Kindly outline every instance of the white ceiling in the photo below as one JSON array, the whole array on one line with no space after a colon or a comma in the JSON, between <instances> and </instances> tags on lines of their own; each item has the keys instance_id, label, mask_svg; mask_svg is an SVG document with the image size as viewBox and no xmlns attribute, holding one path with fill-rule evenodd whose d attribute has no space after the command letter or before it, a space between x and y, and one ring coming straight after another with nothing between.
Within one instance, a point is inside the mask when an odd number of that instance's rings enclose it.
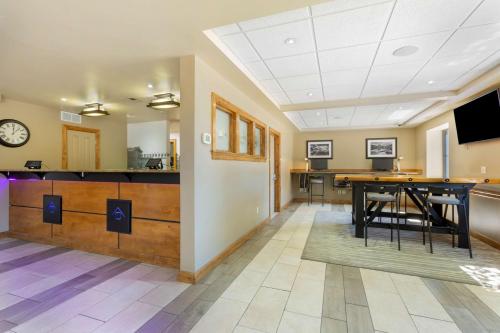
<instances>
[{"instance_id":1,"label":"white ceiling","mask_svg":"<svg viewBox=\"0 0 500 333\"><path fill-rule=\"evenodd\" d=\"M273 15L222 26L206 32L207 36L279 107L287 106L286 116L301 130L333 128L391 127L403 123L433 105L434 101L425 97L425 93L456 90L500 63L500 0L335 0ZM314 103L344 100L354 100L386 96L401 95L419 94L424 96L403 104L370 105L361 107L321 108L314 107ZM417 52L408 56L400 57L392 55L395 50L409 45L418 47ZM294 44L285 43L293 38Z\"/></svg>"}]
</instances>

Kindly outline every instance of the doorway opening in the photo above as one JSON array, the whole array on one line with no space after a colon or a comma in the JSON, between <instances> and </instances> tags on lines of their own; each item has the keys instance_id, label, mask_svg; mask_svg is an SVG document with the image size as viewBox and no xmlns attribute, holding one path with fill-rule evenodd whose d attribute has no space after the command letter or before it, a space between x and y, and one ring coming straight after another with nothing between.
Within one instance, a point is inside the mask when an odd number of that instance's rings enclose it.
<instances>
[{"instance_id":1,"label":"doorway opening","mask_svg":"<svg viewBox=\"0 0 500 333\"><path fill-rule=\"evenodd\" d=\"M270 128L269 145L269 154L270 186L270 216L271 218L276 214L281 211L281 162L280 157L281 141L281 137L280 133Z\"/></svg>"},{"instance_id":2,"label":"doorway opening","mask_svg":"<svg viewBox=\"0 0 500 333\"><path fill-rule=\"evenodd\" d=\"M62 169L83 170L96 170L100 168L100 131L101 130L68 125L63 125L62 136L63 147L62 158Z\"/></svg>"},{"instance_id":3,"label":"doorway opening","mask_svg":"<svg viewBox=\"0 0 500 333\"><path fill-rule=\"evenodd\" d=\"M449 178L449 123L446 123L428 130L426 134L426 177Z\"/></svg>"}]
</instances>

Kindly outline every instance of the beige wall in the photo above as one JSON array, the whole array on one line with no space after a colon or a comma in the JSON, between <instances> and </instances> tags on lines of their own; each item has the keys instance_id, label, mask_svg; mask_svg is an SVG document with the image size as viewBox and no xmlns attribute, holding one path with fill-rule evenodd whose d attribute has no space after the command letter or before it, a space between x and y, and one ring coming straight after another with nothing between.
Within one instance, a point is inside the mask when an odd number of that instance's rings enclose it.
<instances>
[{"instance_id":1,"label":"beige wall","mask_svg":"<svg viewBox=\"0 0 500 333\"><path fill-rule=\"evenodd\" d=\"M366 138L398 137L398 156L403 156L404 160L400 163L402 168L416 168L416 159L415 130L411 128L409 129L375 129L353 130L347 130L316 132L303 132L297 133L294 137L294 149L293 147L294 168L305 168L306 146L306 140L333 140L333 159L328 162L330 168L354 168L359 169L371 168L371 160L366 159L365 142Z\"/></svg>"},{"instance_id":2,"label":"beige wall","mask_svg":"<svg viewBox=\"0 0 500 333\"><path fill-rule=\"evenodd\" d=\"M445 123L449 122L449 136L450 144L449 148L450 172L450 177L473 177L477 176L481 177L500 178L500 143L500 139L472 143L460 145L458 143L453 111L449 111L416 127L416 165L425 170L426 164L426 131ZM481 174L481 166L487 166L487 174Z\"/></svg>"},{"instance_id":3,"label":"beige wall","mask_svg":"<svg viewBox=\"0 0 500 333\"><path fill-rule=\"evenodd\" d=\"M292 198L291 193L289 170L292 164L293 142L293 135L296 130L286 118L275 109L267 109L248 96L211 67L200 58L187 57L181 60L181 89L194 89L194 105L187 101L189 93L181 90L183 98L183 107L181 111L181 131L182 135L181 176L182 191L181 198L181 242L190 242L181 244L181 269L188 271L198 270L226 248L269 216L269 163L211 160L211 146L202 144L200 135L205 132L211 133L211 93L215 92L281 133L282 137L281 167L282 175L282 205ZM193 177L195 182L183 183L187 177ZM194 81L194 87L189 88L188 81ZM182 233L195 232L194 237ZM193 246L194 252L187 247ZM188 66L194 66L194 72ZM193 169L186 164L194 165Z\"/></svg>"},{"instance_id":4,"label":"beige wall","mask_svg":"<svg viewBox=\"0 0 500 333\"><path fill-rule=\"evenodd\" d=\"M64 123L60 121L60 112L56 110L32 104L7 99L0 103L0 119L9 118L19 120L28 126L31 136L30 141L24 146L17 148L8 148L0 145L0 168L23 168L25 160L42 160L50 169L60 169L62 152L62 127ZM111 116L106 118L94 119L84 117L83 122L80 126L101 129L101 169L126 168L127 158L126 146L127 148L126 121L125 117Z\"/></svg>"}]
</instances>

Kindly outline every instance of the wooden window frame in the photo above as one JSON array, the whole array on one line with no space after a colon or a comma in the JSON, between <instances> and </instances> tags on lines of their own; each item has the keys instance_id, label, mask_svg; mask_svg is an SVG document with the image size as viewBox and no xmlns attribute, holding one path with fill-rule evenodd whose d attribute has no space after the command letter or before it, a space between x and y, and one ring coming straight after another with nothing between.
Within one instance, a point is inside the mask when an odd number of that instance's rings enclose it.
<instances>
[{"instance_id":1,"label":"wooden window frame","mask_svg":"<svg viewBox=\"0 0 500 333\"><path fill-rule=\"evenodd\" d=\"M257 119L215 93L212 93L212 159L217 160L233 160L240 161L263 162L267 162L267 156L265 148L266 144L267 126L262 122ZM231 116L229 140L230 138L229 151L221 151L216 149L217 145L217 109L229 113ZM240 121L246 122L248 126L247 143L247 153L240 153ZM254 136L256 127L260 128L261 132L261 155L254 155Z\"/></svg>"}]
</instances>

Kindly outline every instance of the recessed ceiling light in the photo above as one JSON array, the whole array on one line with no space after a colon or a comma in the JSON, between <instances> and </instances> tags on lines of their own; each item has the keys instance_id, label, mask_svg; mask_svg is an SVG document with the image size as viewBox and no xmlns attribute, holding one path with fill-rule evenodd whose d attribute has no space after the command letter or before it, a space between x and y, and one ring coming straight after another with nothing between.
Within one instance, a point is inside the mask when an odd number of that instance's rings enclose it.
<instances>
[{"instance_id":1,"label":"recessed ceiling light","mask_svg":"<svg viewBox=\"0 0 500 333\"><path fill-rule=\"evenodd\" d=\"M312 92L308 92L307 95L308 96L310 97L314 95L313 94Z\"/></svg>"},{"instance_id":2,"label":"recessed ceiling light","mask_svg":"<svg viewBox=\"0 0 500 333\"><path fill-rule=\"evenodd\" d=\"M129 114L127 114L126 117L129 118L135 118L135 115Z\"/></svg>"},{"instance_id":3,"label":"recessed ceiling light","mask_svg":"<svg viewBox=\"0 0 500 333\"><path fill-rule=\"evenodd\" d=\"M67 99L63 97L64 98L59 99L63 102L66 102L67 100Z\"/></svg>"},{"instance_id":4,"label":"recessed ceiling light","mask_svg":"<svg viewBox=\"0 0 500 333\"><path fill-rule=\"evenodd\" d=\"M284 43L288 45L291 45L296 43L296 39L294 38L289 38L285 39Z\"/></svg>"},{"instance_id":5,"label":"recessed ceiling light","mask_svg":"<svg viewBox=\"0 0 500 333\"><path fill-rule=\"evenodd\" d=\"M393 51L393 53L392 53L394 56L403 57L409 56L414 54L420 49L416 46L411 45L408 45L401 47Z\"/></svg>"},{"instance_id":6,"label":"recessed ceiling light","mask_svg":"<svg viewBox=\"0 0 500 333\"><path fill-rule=\"evenodd\" d=\"M434 81L433 80L429 80L427 83L430 85L434 84Z\"/></svg>"},{"instance_id":7,"label":"recessed ceiling light","mask_svg":"<svg viewBox=\"0 0 500 333\"><path fill-rule=\"evenodd\" d=\"M146 86L151 89L152 87L153 89L153 84L150 83Z\"/></svg>"},{"instance_id":8,"label":"recessed ceiling light","mask_svg":"<svg viewBox=\"0 0 500 333\"><path fill-rule=\"evenodd\" d=\"M316 115L319 116L321 115L321 112L317 111L319 112L316 112Z\"/></svg>"}]
</instances>

